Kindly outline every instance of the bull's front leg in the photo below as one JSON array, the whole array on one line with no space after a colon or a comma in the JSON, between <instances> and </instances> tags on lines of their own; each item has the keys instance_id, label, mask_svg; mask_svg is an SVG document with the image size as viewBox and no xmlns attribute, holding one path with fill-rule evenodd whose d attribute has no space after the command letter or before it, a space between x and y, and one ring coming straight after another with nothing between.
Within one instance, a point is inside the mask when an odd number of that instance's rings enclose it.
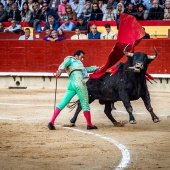
<instances>
[{"instance_id":1,"label":"bull's front leg","mask_svg":"<svg viewBox=\"0 0 170 170\"><path fill-rule=\"evenodd\" d=\"M133 113L133 109L131 105L129 97L127 93L123 91L124 92L119 93L120 98L122 101L126 109L129 114L129 120L130 124L136 124L136 121L134 117L132 111Z\"/></svg>"},{"instance_id":2,"label":"bull's front leg","mask_svg":"<svg viewBox=\"0 0 170 170\"><path fill-rule=\"evenodd\" d=\"M154 123L160 122L159 121L159 119L153 111L153 109L151 105L150 99L150 95L147 87L145 91L145 92L141 97L144 103L146 108L149 112L151 115L151 117Z\"/></svg>"}]
</instances>

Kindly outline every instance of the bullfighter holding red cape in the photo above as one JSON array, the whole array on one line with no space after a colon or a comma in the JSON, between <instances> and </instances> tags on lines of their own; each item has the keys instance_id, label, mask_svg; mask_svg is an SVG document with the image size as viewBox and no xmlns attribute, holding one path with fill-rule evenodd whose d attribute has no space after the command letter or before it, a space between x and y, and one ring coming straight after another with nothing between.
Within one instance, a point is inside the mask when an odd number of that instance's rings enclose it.
<instances>
[{"instance_id":1,"label":"bullfighter holding red cape","mask_svg":"<svg viewBox=\"0 0 170 170\"><path fill-rule=\"evenodd\" d=\"M118 62L124 55L123 49L124 49L127 44L131 44L131 46L129 46L128 51L134 51L134 47L140 42L143 37L144 37L145 33L144 29L142 27L133 16L126 14L121 14L120 19L120 23L119 28L117 41L115 45L110 53L106 62L101 68L94 73L92 74L90 74L90 78L98 78L102 76L107 70L108 69Z\"/></svg>"}]
</instances>

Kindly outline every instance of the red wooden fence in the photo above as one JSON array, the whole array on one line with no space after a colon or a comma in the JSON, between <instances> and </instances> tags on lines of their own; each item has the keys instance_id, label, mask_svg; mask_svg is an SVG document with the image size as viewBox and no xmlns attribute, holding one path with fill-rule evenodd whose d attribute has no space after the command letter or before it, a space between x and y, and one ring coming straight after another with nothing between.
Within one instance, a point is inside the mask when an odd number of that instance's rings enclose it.
<instances>
[{"instance_id":1,"label":"red wooden fence","mask_svg":"<svg viewBox=\"0 0 170 170\"><path fill-rule=\"evenodd\" d=\"M47 42L42 40L30 41L8 40L0 40L0 72L54 72L65 57L69 55L73 55L73 52L78 49L83 49L86 53L86 57L83 63L87 66L93 65L102 66L105 62L108 56L116 41L112 40L65 40L58 42ZM159 56L149 65L149 73L160 74L170 74L170 40L166 39L153 39L149 40L142 40L139 45L134 50L146 53L150 55L154 54L153 46L156 46ZM124 56L123 61L127 60Z\"/></svg>"}]
</instances>

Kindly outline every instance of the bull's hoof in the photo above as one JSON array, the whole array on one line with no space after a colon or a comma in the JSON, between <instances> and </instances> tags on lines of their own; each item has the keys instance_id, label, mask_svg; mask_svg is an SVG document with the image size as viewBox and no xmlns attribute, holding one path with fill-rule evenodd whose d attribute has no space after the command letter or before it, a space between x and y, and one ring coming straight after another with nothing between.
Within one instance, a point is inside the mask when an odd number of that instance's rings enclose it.
<instances>
[{"instance_id":1,"label":"bull's hoof","mask_svg":"<svg viewBox=\"0 0 170 170\"><path fill-rule=\"evenodd\" d=\"M153 122L155 123L160 122L159 118L157 117L158 118L154 118Z\"/></svg>"},{"instance_id":2,"label":"bull's hoof","mask_svg":"<svg viewBox=\"0 0 170 170\"><path fill-rule=\"evenodd\" d=\"M75 123L71 123L69 124L64 124L63 127L75 127Z\"/></svg>"},{"instance_id":3,"label":"bull's hoof","mask_svg":"<svg viewBox=\"0 0 170 170\"><path fill-rule=\"evenodd\" d=\"M125 125L121 122L114 122L114 126L117 127L123 127Z\"/></svg>"},{"instance_id":4,"label":"bull's hoof","mask_svg":"<svg viewBox=\"0 0 170 170\"><path fill-rule=\"evenodd\" d=\"M55 126L51 124L53 123L49 122L48 125L47 125L50 130L56 130Z\"/></svg>"},{"instance_id":5,"label":"bull's hoof","mask_svg":"<svg viewBox=\"0 0 170 170\"><path fill-rule=\"evenodd\" d=\"M87 130L98 129L97 126L93 125L94 126L87 125Z\"/></svg>"},{"instance_id":6,"label":"bull's hoof","mask_svg":"<svg viewBox=\"0 0 170 170\"><path fill-rule=\"evenodd\" d=\"M136 124L137 123L136 120L130 120L130 122L128 123L132 124Z\"/></svg>"}]
</instances>

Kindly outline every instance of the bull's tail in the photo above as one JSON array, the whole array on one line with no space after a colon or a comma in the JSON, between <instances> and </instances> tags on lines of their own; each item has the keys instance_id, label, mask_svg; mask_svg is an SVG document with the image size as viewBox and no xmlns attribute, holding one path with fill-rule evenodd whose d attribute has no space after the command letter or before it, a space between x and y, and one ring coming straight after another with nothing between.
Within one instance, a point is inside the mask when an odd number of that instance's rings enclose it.
<instances>
[{"instance_id":1,"label":"bull's tail","mask_svg":"<svg viewBox=\"0 0 170 170\"><path fill-rule=\"evenodd\" d=\"M80 101L78 99L77 101L71 102L68 103L67 106L70 110L71 108L70 112L77 106Z\"/></svg>"}]
</instances>

